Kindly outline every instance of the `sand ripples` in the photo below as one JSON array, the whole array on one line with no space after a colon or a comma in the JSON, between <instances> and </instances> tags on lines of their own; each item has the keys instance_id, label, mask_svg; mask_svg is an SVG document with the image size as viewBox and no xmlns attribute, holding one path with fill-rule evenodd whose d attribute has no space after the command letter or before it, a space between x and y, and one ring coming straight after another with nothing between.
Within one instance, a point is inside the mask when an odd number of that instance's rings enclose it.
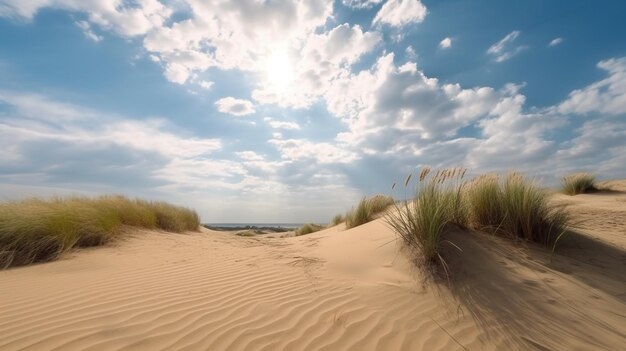
<instances>
[{"instance_id":1,"label":"sand ripples","mask_svg":"<svg viewBox=\"0 0 626 351\"><path fill-rule=\"evenodd\" d=\"M293 239L288 245L283 238L267 242L217 234L177 235L154 233L146 233L117 246L84 251L62 261L2 272L0 298L0 349L13 350L24 349L145 350L275 350L400 349L414 346L428 338L411 338L411 334L424 327L417 316L433 310L435 306L426 302L417 304L406 301L406 296L394 296L394 290L401 295L408 292L384 285L371 287L368 291L354 288L354 283L326 277L316 273L324 267L324 261L315 257L300 256L315 242ZM439 347L446 346L445 338L433 344ZM421 334L433 331L426 327Z\"/></svg>"},{"instance_id":2,"label":"sand ripples","mask_svg":"<svg viewBox=\"0 0 626 351\"><path fill-rule=\"evenodd\" d=\"M611 246L581 234L577 243L552 258L543 248L520 248L504 240L466 233L453 240L465 250L456 260L450 261L456 274L452 286L421 287L422 278L394 243L394 235L381 219L346 231L340 226L315 234L293 238L248 238L208 231L186 235L144 232L115 246L84 250L57 262L0 271L0 350L410 350L482 350L550 348L585 349L609 349L626 341L624 326L624 245L622 226L610 231L594 232L594 236L611 239ZM596 219L579 206L581 217Z\"/></svg>"}]
</instances>

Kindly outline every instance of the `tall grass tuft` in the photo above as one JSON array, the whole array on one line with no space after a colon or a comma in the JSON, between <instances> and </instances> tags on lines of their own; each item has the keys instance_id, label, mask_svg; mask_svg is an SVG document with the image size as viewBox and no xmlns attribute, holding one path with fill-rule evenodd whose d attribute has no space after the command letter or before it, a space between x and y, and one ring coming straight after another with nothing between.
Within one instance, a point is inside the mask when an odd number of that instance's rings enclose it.
<instances>
[{"instance_id":1,"label":"tall grass tuft","mask_svg":"<svg viewBox=\"0 0 626 351\"><path fill-rule=\"evenodd\" d=\"M371 214L368 208L367 197L363 197L357 205L357 206L347 213L345 217L346 221L346 228L350 229L351 228L358 226L371 221Z\"/></svg>"},{"instance_id":2,"label":"tall grass tuft","mask_svg":"<svg viewBox=\"0 0 626 351\"><path fill-rule=\"evenodd\" d=\"M428 262L440 262L447 270L444 259L439 255L439 246L442 241L442 236L450 226L464 227L508 235L549 246L554 250L558 242L565 233L570 217L564 208L553 207L549 205L549 193L534 182L514 173L502 178L496 175L482 175L467 182L463 180L466 170L458 168L438 171L432 175L430 168L426 168L420 173L414 198L395 205L394 211L390 211L386 217L387 222L410 246L418 249ZM405 183L405 189L409 186L410 176Z\"/></svg>"},{"instance_id":3,"label":"tall grass tuft","mask_svg":"<svg viewBox=\"0 0 626 351\"><path fill-rule=\"evenodd\" d=\"M519 174L513 173L502 179L496 176L482 176L475 179L467 185L465 195L469 220L472 228L511 235L526 240L550 246L554 249L559 240L566 231L566 227L569 221L569 216L565 209L549 206L549 193L534 182L525 178Z\"/></svg>"},{"instance_id":4,"label":"tall grass tuft","mask_svg":"<svg viewBox=\"0 0 626 351\"><path fill-rule=\"evenodd\" d=\"M439 253L439 248L442 235L452 224L465 225L466 217L461 196L461 192L463 185L462 180L465 174L465 170L461 168L448 169L437 171L432 177L430 168L426 168L421 171L418 179L416 192L413 198L394 205L394 210L389 212L386 217L386 221L409 246L419 250L427 262L435 263L439 262L445 267L445 262ZM410 175L405 182L405 188L409 188L410 180Z\"/></svg>"},{"instance_id":5,"label":"tall grass tuft","mask_svg":"<svg viewBox=\"0 0 626 351\"><path fill-rule=\"evenodd\" d=\"M561 181L562 191L564 194L572 196L574 195L586 193L596 190L597 188L595 176L589 173L576 173L563 177Z\"/></svg>"},{"instance_id":6,"label":"tall grass tuft","mask_svg":"<svg viewBox=\"0 0 626 351\"><path fill-rule=\"evenodd\" d=\"M199 217L195 211L161 202L152 202L140 200L132 200L122 196L105 196L96 198L58 198L47 200L34 199L17 202L0 203L0 268L53 260L63 253L75 247L97 246L113 240L122 233L123 226L128 226L152 229L156 228L168 231L177 232L197 229L199 225Z\"/></svg>"},{"instance_id":7,"label":"tall grass tuft","mask_svg":"<svg viewBox=\"0 0 626 351\"><path fill-rule=\"evenodd\" d=\"M296 236L300 236L313 233L319 231L325 227L319 225L310 223L306 223L301 227L296 230L295 233Z\"/></svg>"},{"instance_id":8,"label":"tall grass tuft","mask_svg":"<svg viewBox=\"0 0 626 351\"><path fill-rule=\"evenodd\" d=\"M345 221L345 217L343 215L339 214L338 214L334 216L329 224L329 227L335 226L341 224L339 223L343 223Z\"/></svg>"},{"instance_id":9,"label":"tall grass tuft","mask_svg":"<svg viewBox=\"0 0 626 351\"><path fill-rule=\"evenodd\" d=\"M468 215L468 225L475 229L489 231L496 231L502 224L505 210L503 200L504 196L498 175L494 174L488 174L479 176L466 183L463 196Z\"/></svg>"},{"instance_id":10,"label":"tall grass tuft","mask_svg":"<svg viewBox=\"0 0 626 351\"><path fill-rule=\"evenodd\" d=\"M366 223L371 221L379 214L384 211L395 202L392 197L383 195L375 195L369 198L364 197L354 209L346 214L345 218L346 226L349 229Z\"/></svg>"}]
</instances>

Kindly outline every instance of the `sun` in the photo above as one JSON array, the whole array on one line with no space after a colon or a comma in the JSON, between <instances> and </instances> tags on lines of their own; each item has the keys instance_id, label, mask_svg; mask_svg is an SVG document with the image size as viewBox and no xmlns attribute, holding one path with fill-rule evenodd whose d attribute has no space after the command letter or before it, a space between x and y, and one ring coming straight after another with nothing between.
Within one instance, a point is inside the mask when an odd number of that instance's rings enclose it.
<instances>
[{"instance_id":1,"label":"sun","mask_svg":"<svg viewBox=\"0 0 626 351\"><path fill-rule=\"evenodd\" d=\"M293 68L288 54L286 50L279 50L274 51L268 58L266 64L266 76L267 82L271 85L273 89L279 92L285 91L290 85L293 79Z\"/></svg>"}]
</instances>

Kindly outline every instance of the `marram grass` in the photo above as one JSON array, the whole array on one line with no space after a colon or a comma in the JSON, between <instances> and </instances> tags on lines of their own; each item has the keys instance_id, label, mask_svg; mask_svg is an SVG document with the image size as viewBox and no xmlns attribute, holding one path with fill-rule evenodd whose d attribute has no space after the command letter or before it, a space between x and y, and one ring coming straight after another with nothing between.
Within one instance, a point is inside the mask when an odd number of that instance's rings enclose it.
<instances>
[{"instance_id":1,"label":"marram grass","mask_svg":"<svg viewBox=\"0 0 626 351\"><path fill-rule=\"evenodd\" d=\"M570 218L565 209L549 206L549 193L533 181L529 180L518 174L514 173L502 178L495 176L483 176L475 179L466 185L465 194L470 226L475 229L484 230L504 234L545 245L554 249L558 242L566 231Z\"/></svg>"},{"instance_id":2,"label":"marram grass","mask_svg":"<svg viewBox=\"0 0 626 351\"><path fill-rule=\"evenodd\" d=\"M313 233L319 231L324 228L323 226L315 224L310 223L306 223L301 227L296 230L295 233L296 236L300 236Z\"/></svg>"},{"instance_id":3,"label":"marram grass","mask_svg":"<svg viewBox=\"0 0 626 351\"><path fill-rule=\"evenodd\" d=\"M339 214L338 214L334 216L329 224L329 227L335 226L341 224L339 223L343 223L345 221L345 217L343 215Z\"/></svg>"},{"instance_id":4,"label":"marram grass","mask_svg":"<svg viewBox=\"0 0 626 351\"><path fill-rule=\"evenodd\" d=\"M410 247L416 248L427 262L440 263L446 268L445 262L439 253L439 248L446 231L454 227L464 227L506 235L542 244L554 250L559 241L566 232L570 217L564 208L553 207L549 205L549 193L534 182L514 173L504 177L496 175L481 175L469 181L464 181L465 170L458 168L437 171L433 176L429 168L425 168L420 174L415 195L412 199L396 204L394 210L389 212L386 217L387 222ZM409 186L410 177L406 177L405 188Z\"/></svg>"},{"instance_id":5,"label":"marram grass","mask_svg":"<svg viewBox=\"0 0 626 351\"><path fill-rule=\"evenodd\" d=\"M430 168L425 168L421 172L417 182L417 188L414 197L394 205L394 210L389 212L386 217L386 221L409 246L418 250L422 255L425 261L434 263L439 262L445 267L445 262L439 253L439 249L443 234L452 224L465 225L465 213L461 199L462 179L466 171L459 168L437 171L432 177ZM405 188L409 187L411 176L405 181Z\"/></svg>"},{"instance_id":6,"label":"marram grass","mask_svg":"<svg viewBox=\"0 0 626 351\"><path fill-rule=\"evenodd\" d=\"M597 189L595 176L589 173L576 173L563 177L561 181L561 189L563 193L570 196L580 194L587 193Z\"/></svg>"},{"instance_id":7,"label":"marram grass","mask_svg":"<svg viewBox=\"0 0 626 351\"><path fill-rule=\"evenodd\" d=\"M132 200L122 196L103 196L95 198L57 198L48 200L34 199L16 202L0 203L0 268L54 260L63 253L75 247L81 247L101 245L121 235L123 226L157 229L173 232L180 232L197 229L199 225L199 217L195 211L162 202L154 202L139 200Z\"/></svg>"},{"instance_id":8,"label":"marram grass","mask_svg":"<svg viewBox=\"0 0 626 351\"><path fill-rule=\"evenodd\" d=\"M392 197L383 195L375 195L369 198L363 198L353 210L347 213L345 217L346 227L349 229L372 221L376 216L384 211L395 202Z\"/></svg>"}]
</instances>

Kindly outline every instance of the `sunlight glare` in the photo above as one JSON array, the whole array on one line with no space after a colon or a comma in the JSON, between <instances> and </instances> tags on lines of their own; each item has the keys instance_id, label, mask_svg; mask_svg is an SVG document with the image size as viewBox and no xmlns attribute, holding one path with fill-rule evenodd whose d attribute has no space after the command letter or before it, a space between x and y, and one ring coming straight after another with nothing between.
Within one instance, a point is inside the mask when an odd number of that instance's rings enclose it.
<instances>
[{"instance_id":1,"label":"sunlight glare","mask_svg":"<svg viewBox=\"0 0 626 351\"><path fill-rule=\"evenodd\" d=\"M274 89L278 91L284 91L290 84L293 78L293 73L291 63L288 55L285 50L275 50L267 60L266 68L267 80L269 84L271 84Z\"/></svg>"}]
</instances>

